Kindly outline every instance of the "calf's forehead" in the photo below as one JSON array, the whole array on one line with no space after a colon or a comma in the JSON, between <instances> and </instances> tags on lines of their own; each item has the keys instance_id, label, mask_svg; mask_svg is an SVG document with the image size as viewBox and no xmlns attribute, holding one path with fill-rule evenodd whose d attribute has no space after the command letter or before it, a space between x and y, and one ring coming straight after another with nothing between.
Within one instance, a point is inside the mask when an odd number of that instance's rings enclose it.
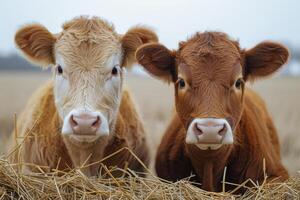
<instances>
[{"instance_id":1,"label":"calf's forehead","mask_svg":"<svg viewBox=\"0 0 300 200\"><path fill-rule=\"evenodd\" d=\"M116 56L121 58L122 54L122 47L119 35L115 32L113 27L109 25L99 19L77 19L77 21L71 22L64 26L64 30L62 32L58 37L57 41L55 45L55 53L60 55L64 59L66 64L77 67L80 66L86 68L92 67L101 66L105 65L111 58Z\"/></svg>"},{"instance_id":2,"label":"calf's forehead","mask_svg":"<svg viewBox=\"0 0 300 200\"><path fill-rule=\"evenodd\" d=\"M241 59L242 61L240 50L237 42L229 40L226 36L222 35L206 36L211 33L205 33L203 34L197 35L193 38L182 44L177 54L178 71L188 77L195 84L201 80L207 79L211 80L218 79L223 79L228 82L229 81L225 79L231 79L241 72L242 69L241 64Z\"/></svg>"},{"instance_id":3,"label":"calf's forehead","mask_svg":"<svg viewBox=\"0 0 300 200\"><path fill-rule=\"evenodd\" d=\"M66 43L63 45L58 45L56 49L56 56L61 57L64 61L65 65L69 67L79 67L87 69L97 68L106 66L112 64L112 62L118 62L115 64L120 64L122 56L122 49L120 43L100 43L102 44L95 43L81 42L80 44L75 46L74 43Z\"/></svg>"}]
</instances>

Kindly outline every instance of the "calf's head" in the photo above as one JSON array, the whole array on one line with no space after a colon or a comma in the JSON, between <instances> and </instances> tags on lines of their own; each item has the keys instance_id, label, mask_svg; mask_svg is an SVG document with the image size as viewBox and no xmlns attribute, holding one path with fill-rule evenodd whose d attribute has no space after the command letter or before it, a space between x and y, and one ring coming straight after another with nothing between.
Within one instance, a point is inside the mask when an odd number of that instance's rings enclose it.
<instances>
[{"instance_id":1,"label":"calf's head","mask_svg":"<svg viewBox=\"0 0 300 200\"><path fill-rule=\"evenodd\" d=\"M162 45L157 43L147 44L139 48L136 53L136 57L139 63L151 74L163 80L174 84L175 92L175 103L178 116L186 130L186 143L197 145L202 150L210 149L214 150L219 148L224 144L232 144L234 141L234 131L238 124L243 110L243 96L245 88L245 82L251 80L269 75L277 70L287 61L289 54L287 49L278 43L268 42L263 42L251 49L245 50L240 48L238 42L230 39L226 34L217 32L205 32L196 34L185 42L180 42L178 50L171 51Z\"/></svg>"},{"instance_id":2,"label":"calf's head","mask_svg":"<svg viewBox=\"0 0 300 200\"><path fill-rule=\"evenodd\" d=\"M144 43L157 41L157 37L153 31L143 27L136 27L129 30L126 34L122 35L117 34L113 26L101 19L95 17L90 19L86 17L78 17L64 24L62 32L55 34L50 33L45 27L35 24L25 26L18 31L15 36L15 42L29 60L36 64L44 66L53 66L54 70L54 94L55 102L59 115L62 120L62 134L73 139L80 142L88 142L93 141L101 136L109 135L113 129L121 97L123 79L124 67L129 66L135 61L134 53L137 48Z\"/></svg>"}]
</instances>

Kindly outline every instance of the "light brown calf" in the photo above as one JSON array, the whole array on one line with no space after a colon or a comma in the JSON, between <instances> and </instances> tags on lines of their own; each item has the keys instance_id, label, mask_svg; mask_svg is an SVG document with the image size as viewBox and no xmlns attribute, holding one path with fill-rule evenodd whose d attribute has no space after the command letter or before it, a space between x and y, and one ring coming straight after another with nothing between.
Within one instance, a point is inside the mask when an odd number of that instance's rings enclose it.
<instances>
[{"instance_id":1,"label":"light brown calf","mask_svg":"<svg viewBox=\"0 0 300 200\"><path fill-rule=\"evenodd\" d=\"M231 40L226 34L218 32L205 32L196 34L185 42L181 42L178 50L171 51L162 45L157 43L143 45L137 51L136 56L139 63L151 74L163 80L174 84L176 112L164 135L158 150L156 160L156 171L159 177L169 180L174 181L187 177L194 173L192 180L201 183L201 188L211 191L220 191L224 168L227 167L226 182L239 184L249 179L261 182L264 178L263 163L265 158L267 179L270 180L276 178L283 181L289 176L281 162L279 140L271 118L261 98L245 86L245 82L264 77L279 69L287 60L289 56L288 50L280 44L271 42L263 42L249 50L241 49L236 41Z\"/></svg>"},{"instance_id":2,"label":"light brown calf","mask_svg":"<svg viewBox=\"0 0 300 200\"><path fill-rule=\"evenodd\" d=\"M96 175L100 167L100 163L86 167L81 167L98 161L121 148L126 147L130 149L147 165L149 161L148 149L143 126L128 91L123 89L124 69L135 61L134 56L135 50L144 43L158 41L156 34L147 28L141 27L131 28L124 36L116 33L113 26L100 18L79 17L68 22L63 25L63 31L58 34L51 34L45 27L36 24L23 27L16 33L15 40L17 45L29 60L36 64L53 66L54 78L36 92L20 117L17 129L20 138L25 138L20 151L15 151L12 161L16 162L19 153L22 162L35 164L48 167L47 171L57 167L61 170L76 168L80 168L83 173L89 176ZM132 170L143 171L141 166L127 150L103 162L108 167L114 166L123 167L127 163ZM26 168L30 170L36 170L30 166Z\"/></svg>"}]
</instances>

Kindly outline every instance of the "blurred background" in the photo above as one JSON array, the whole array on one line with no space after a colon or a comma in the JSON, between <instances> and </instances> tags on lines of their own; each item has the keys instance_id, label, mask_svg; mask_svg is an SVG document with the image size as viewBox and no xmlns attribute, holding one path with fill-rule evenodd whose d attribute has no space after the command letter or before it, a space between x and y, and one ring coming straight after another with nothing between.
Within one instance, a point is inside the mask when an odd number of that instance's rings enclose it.
<instances>
[{"instance_id":1,"label":"blurred background","mask_svg":"<svg viewBox=\"0 0 300 200\"><path fill-rule=\"evenodd\" d=\"M99 0L67 0L63 1L59 0L44 1L36 0L12 0L1 2L0 15L0 152L4 149L13 126L13 113L19 114L33 91L51 77L51 70L43 71L24 60L14 45L14 35L18 28L25 24L32 23L39 23L44 25L53 33L61 32L61 25L66 21L80 15L99 16L106 19L114 24L117 32L124 33L132 26L138 24L146 24L153 28L159 36L161 42L170 48L177 48L178 43L198 31L212 30L225 32L233 38L238 39L242 48L249 48L264 40L273 40L283 43L290 49L291 57L288 64L272 78L265 80L261 80L250 85L264 98L273 117L281 139L283 161L292 175L296 175L300 167L300 48L300 0L267 0L263 1L255 0L242 1L238 0L225 0L221 1L213 0L150 0L146 1L132 0L111 0L107 1ZM157 146L170 118L173 108L173 88L150 77L137 65L132 71L127 73L127 84L135 97L145 124L153 150Z\"/></svg>"}]
</instances>

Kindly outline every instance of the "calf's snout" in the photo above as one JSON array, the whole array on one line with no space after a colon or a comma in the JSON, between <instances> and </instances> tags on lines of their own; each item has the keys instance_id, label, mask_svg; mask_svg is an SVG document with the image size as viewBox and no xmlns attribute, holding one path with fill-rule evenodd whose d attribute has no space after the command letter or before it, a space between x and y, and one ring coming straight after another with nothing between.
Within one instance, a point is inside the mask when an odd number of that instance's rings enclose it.
<instances>
[{"instance_id":1,"label":"calf's snout","mask_svg":"<svg viewBox=\"0 0 300 200\"><path fill-rule=\"evenodd\" d=\"M81 136L96 136L93 138L97 138L101 136L105 136L109 135L109 124L107 119L103 114L103 113L96 111L95 112L83 110L84 109L73 109L64 119L64 120L62 128L62 134L65 135L69 135L78 136L75 138L84 138Z\"/></svg>"},{"instance_id":2,"label":"calf's snout","mask_svg":"<svg viewBox=\"0 0 300 200\"><path fill-rule=\"evenodd\" d=\"M221 143L221 142L223 138L226 133L227 129L226 123L222 122L217 123L214 121L207 121L205 122L198 122L194 123L194 133L198 138L199 143L211 143L216 144Z\"/></svg>"},{"instance_id":3,"label":"calf's snout","mask_svg":"<svg viewBox=\"0 0 300 200\"><path fill-rule=\"evenodd\" d=\"M79 135L95 135L101 124L101 120L99 115L91 113L82 113L78 114L72 114L70 117L70 125L72 129L74 134Z\"/></svg>"},{"instance_id":4,"label":"calf's snout","mask_svg":"<svg viewBox=\"0 0 300 200\"><path fill-rule=\"evenodd\" d=\"M210 118L196 118L190 124L188 129L186 138L186 142L190 144L202 144L206 145L215 144L232 144L233 142L233 136L231 128L229 124L226 119Z\"/></svg>"}]
</instances>

